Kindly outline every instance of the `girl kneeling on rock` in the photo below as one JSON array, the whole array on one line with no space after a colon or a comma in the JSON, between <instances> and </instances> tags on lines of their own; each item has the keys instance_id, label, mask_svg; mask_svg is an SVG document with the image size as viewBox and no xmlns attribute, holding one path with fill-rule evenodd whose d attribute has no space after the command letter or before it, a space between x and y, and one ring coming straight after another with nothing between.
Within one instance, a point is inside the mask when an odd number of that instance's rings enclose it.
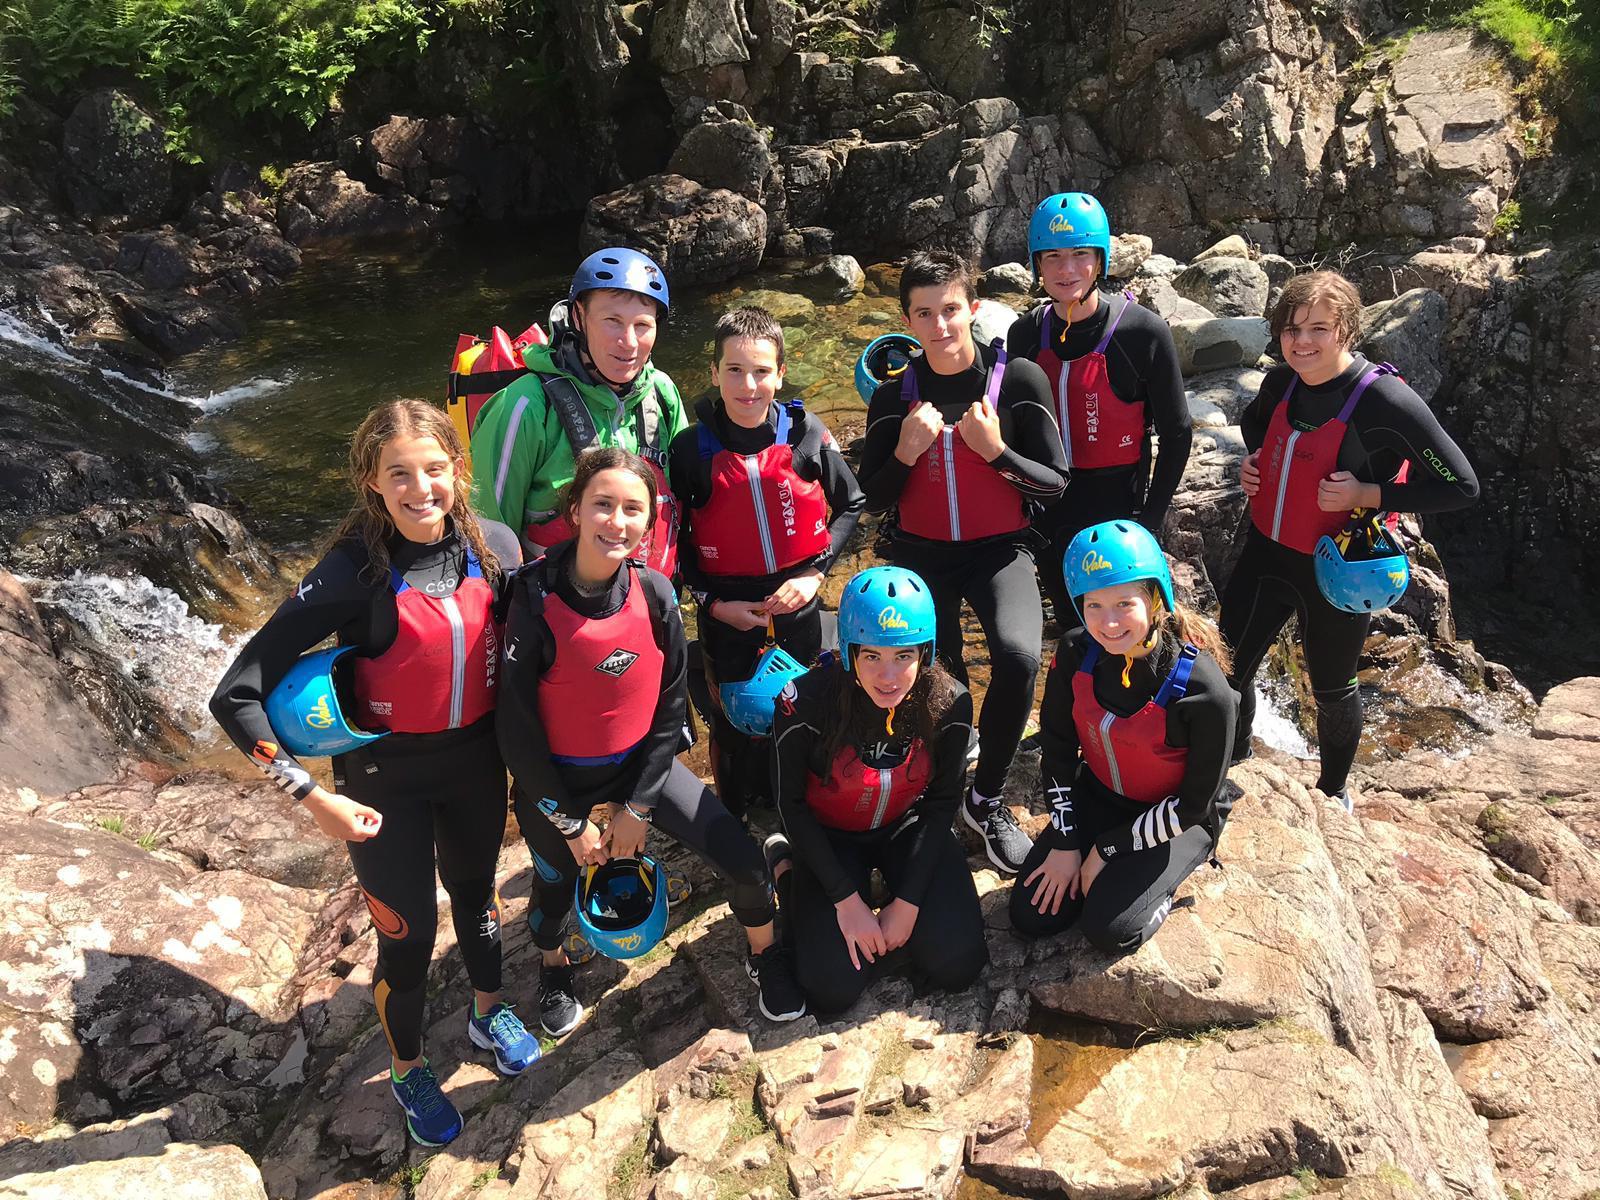
<instances>
[{"instance_id":1,"label":"girl kneeling on rock","mask_svg":"<svg viewBox=\"0 0 1600 1200\"><path fill-rule=\"evenodd\" d=\"M584 1012L577 999L563 936L580 867L640 856L651 823L710 862L730 883L729 905L749 940L748 972L760 987L760 1010L772 1021L802 1016L805 1006L774 937L771 889L760 849L713 792L675 758L685 719L687 650L674 588L667 578L634 557L656 519L658 499L654 472L642 458L618 448L593 449L580 459L562 509L576 534L517 573L507 619L504 679L498 719L499 744L516 780L514 807L538 877L538 902L528 919L543 958L539 996L541 1025L553 1037L573 1030ZM610 806L603 833L588 817L597 804Z\"/></svg>"},{"instance_id":2,"label":"girl kneeling on rock","mask_svg":"<svg viewBox=\"0 0 1600 1200\"><path fill-rule=\"evenodd\" d=\"M499 644L496 612L503 586L502 563L515 565L520 551L506 530L477 522L467 502L470 486L458 433L444 412L419 400L385 403L367 416L351 440L350 477L357 498L320 561L241 652L211 698L211 711L236 745L309 810L324 834L344 840L377 931L378 959L373 986L378 1015L392 1055L392 1086L414 1140L427 1146L450 1142L463 1122L421 1054L427 980L437 923L435 868L449 896L457 938L475 994L467 1025L473 1044L493 1051L502 1074L518 1074L539 1057L539 1045L501 997L501 938L495 873L506 817L506 776L493 731ZM334 635L357 729L350 728L327 682L327 672L302 686L302 672L322 657L302 654ZM335 793L318 786L283 743L304 740L307 729L336 735L302 753L333 753Z\"/></svg>"},{"instance_id":3,"label":"girl kneeling on rock","mask_svg":"<svg viewBox=\"0 0 1600 1200\"><path fill-rule=\"evenodd\" d=\"M859 998L884 955L904 946L914 967L936 986L957 991L971 984L987 960L983 922L971 873L950 825L962 796L972 713L970 693L934 661L935 603L922 579L901 567L884 566L862 571L846 585L838 616L842 661L815 668L794 682L777 701L774 726L775 790L785 831L768 840L767 850L792 935L796 972L814 1010L841 1011ZM879 869L892 897L875 913L870 898L872 869Z\"/></svg>"},{"instance_id":4,"label":"girl kneeling on rock","mask_svg":"<svg viewBox=\"0 0 1600 1200\"><path fill-rule=\"evenodd\" d=\"M1127 519L1083 529L1070 543L1064 559L1065 584L1085 628L1064 636L1049 669L1041 715L1042 779L1052 806L1051 823L1040 836L1012 891L1009 910L1014 929L1028 936L1048 935L1076 924L1091 943L1108 953L1130 953L1152 937L1168 915L1177 886L1212 855L1232 802L1221 796L1231 752L1237 698L1226 680L1227 652L1214 628L1175 601L1167 561L1151 533Z\"/></svg>"}]
</instances>

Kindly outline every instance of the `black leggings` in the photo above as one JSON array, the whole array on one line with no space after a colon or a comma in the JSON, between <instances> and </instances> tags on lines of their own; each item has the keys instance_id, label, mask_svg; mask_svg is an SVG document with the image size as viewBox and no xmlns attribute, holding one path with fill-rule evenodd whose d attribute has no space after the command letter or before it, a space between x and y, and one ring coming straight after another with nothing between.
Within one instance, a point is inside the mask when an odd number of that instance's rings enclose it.
<instances>
[{"instance_id":1,"label":"black leggings","mask_svg":"<svg viewBox=\"0 0 1600 1200\"><path fill-rule=\"evenodd\" d=\"M748 929L772 922L774 910L763 854L744 827L686 766L675 759L654 809L654 827L696 852L730 881L729 906L737 920ZM566 840L528 795L544 793L536 781L518 780L513 802L517 818L532 856L538 887L537 903L529 908L528 920L533 939L541 950L553 951L562 946L579 867ZM631 793L620 789L616 801L625 801Z\"/></svg>"},{"instance_id":2,"label":"black leggings","mask_svg":"<svg viewBox=\"0 0 1600 1200\"><path fill-rule=\"evenodd\" d=\"M1190 874L1213 855L1214 838L1203 826L1192 826L1171 841L1112 858L1097 877L1087 896L1063 899L1058 914L1043 913L1030 902L1039 883L1023 883L1050 853L1044 839L1036 841L1014 883L1009 904L1011 924L1018 933L1031 937L1053 935L1075 924L1089 942L1108 954L1129 954L1153 937L1169 914L1176 889ZM1130 822L1139 811L1133 804L1113 804L1088 794L1088 788L1074 788L1074 816L1089 842L1109 828Z\"/></svg>"},{"instance_id":3,"label":"black leggings","mask_svg":"<svg viewBox=\"0 0 1600 1200\"><path fill-rule=\"evenodd\" d=\"M716 691L720 684L748 679L766 643L766 629L740 630L716 620L702 608L698 615L698 633L708 685L712 695L711 713L705 714L712 726L711 763L718 796L729 810L741 818L752 803L771 804L771 740L749 736L732 725L721 713ZM796 612L774 618L774 631L778 644L803 666L813 666L822 648L823 626L820 603L815 600Z\"/></svg>"},{"instance_id":4,"label":"black leggings","mask_svg":"<svg viewBox=\"0 0 1600 1200\"><path fill-rule=\"evenodd\" d=\"M956 992L970 986L988 960L983 919L966 857L952 831L942 830L940 852L911 935L903 950L913 967L935 987ZM829 1014L850 1007L885 964L885 958L855 969L839 927L835 907L806 865L798 859L780 882L797 977L813 1010ZM902 877L919 826L913 821L868 834L825 831L836 855L863 898L871 896L870 871L877 866L892 893Z\"/></svg>"},{"instance_id":5,"label":"black leggings","mask_svg":"<svg viewBox=\"0 0 1600 1200\"><path fill-rule=\"evenodd\" d=\"M1079 624L1064 581L1063 561L1067 547L1079 531L1101 522L1132 517L1142 489L1143 469L1139 464L1125 466L1073 471L1064 494L1036 520L1036 525L1050 540L1038 573L1044 593L1050 599L1056 622L1063 630Z\"/></svg>"},{"instance_id":6,"label":"black leggings","mask_svg":"<svg viewBox=\"0 0 1600 1200\"><path fill-rule=\"evenodd\" d=\"M1250 743L1256 706L1253 679L1269 648L1291 614L1296 615L1316 707L1321 770L1317 786L1330 795L1344 789L1362 731L1362 706L1357 680L1358 663L1370 622L1370 615L1346 613L1327 603L1315 581L1312 557L1275 543L1252 526L1221 600L1220 631L1234 651L1234 673L1229 681L1241 697L1234 743L1236 755L1244 753Z\"/></svg>"},{"instance_id":7,"label":"black leggings","mask_svg":"<svg viewBox=\"0 0 1600 1200\"><path fill-rule=\"evenodd\" d=\"M490 993L501 988L500 907L494 877L506 820L506 773L496 741L492 714L465 730L423 735L392 735L360 752L334 758L335 787L341 794L377 810L384 817L376 837L346 845L377 930L378 962L374 977L375 1005L393 1056L403 1061L421 1056L427 979L437 928L435 869L450 899L452 920L472 987Z\"/></svg>"},{"instance_id":8,"label":"black leggings","mask_svg":"<svg viewBox=\"0 0 1600 1200\"><path fill-rule=\"evenodd\" d=\"M935 600L938 652L947 667L963 684L968 682L960 617L963 599L971 608L984 632L989 654L990 680L978 719L980 753L973 786L983 797L1000 797L1032 707L1034 686L1041 659L1042 612L1033 560L1019 537L976 545L896 539L893 546L892 562L922 576Z\"/></svg>"}]
</instances>

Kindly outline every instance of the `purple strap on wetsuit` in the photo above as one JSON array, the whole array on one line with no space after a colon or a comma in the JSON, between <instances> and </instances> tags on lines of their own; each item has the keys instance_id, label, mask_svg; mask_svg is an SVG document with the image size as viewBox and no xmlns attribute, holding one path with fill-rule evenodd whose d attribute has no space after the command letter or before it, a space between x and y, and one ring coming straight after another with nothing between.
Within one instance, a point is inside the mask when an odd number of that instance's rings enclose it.
<instances>
[{"instance_id":1,"label":"purple strap on wetsuit","mask_svg":"<svg viewBox=\"0 0 1600 1200\"><path fill-rule=\"evenodd\" d=\"M997 408L998 395L1008 359L1008 355L1003 340L997 338L990 345L997 353L996 365L989 371L985 397L991 407ZM906 402L908 410L920 400L920 393L914 363L908 363L902 378L909 380L902 385L902 397Z\"/></svg>"},{"instance_id":2,"label":"purple strap on wetsuit","mask_svg":"<svg viewBox=\"0 0 1600 1200\"><path fill-rule=\"evenodd\" d=\"M1114 334L1122 316L1127 310L1129 304L1136 303L1136 297L1129 289L1119 295L1123 302L1119 307L1113 303L1119 297L1108 297L1107 303L1110 316L1105 333L1095 347L1094 353L1104 354ZM1053 346L1056 339L1056 324L1058 320L1055 315L1054 304L1046 305L1045 316L1045 346Z\"/></svg>"},{"instance_id":3,"label":"purple strap on wetsuit","mask_svg":"<svg viewBox=\"0 0 1600 1200\"><path fill-rule=\"evenodd\" d=\"M1347 424L1359 399L1370 386L1379 378L1386 375L1400 376L1397 368L1387 363L1381 363L1364 373L1352 391L1336 418L1339 422ZM1298 384L1299 378L1297 374L1290 382L1282 397L1283 402L1287 402Z\"/></svg>"}]
</instances>

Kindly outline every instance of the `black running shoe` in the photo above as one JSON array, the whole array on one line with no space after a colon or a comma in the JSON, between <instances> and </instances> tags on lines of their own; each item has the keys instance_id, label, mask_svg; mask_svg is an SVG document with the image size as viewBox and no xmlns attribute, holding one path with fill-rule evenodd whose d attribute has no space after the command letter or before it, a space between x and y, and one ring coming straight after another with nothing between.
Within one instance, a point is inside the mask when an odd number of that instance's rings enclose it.
<instances>
[{"instance_id":1,"label":"black running shoe","mask_svg":"<svg viewBox=\"0 0 1600 1200\"><path fill-rule=\"evenodd\" d=\"M751 954L746 959L746 971L759 988L758 1006L763 1016L774 1022L785 1022L797 1019L806 1013L806 1002L793 973L787 950L775 943L759 955Z\"/></svg>"},{"instance_id":2,"label":"black running shoe","mask_svg":"<svg viewBox=\"0 0 1600 1200\"><path fill-rule=\"evenodd\" d=\"M1014 875L1020 870L1033 846L1032 842L1020 828L1009 808L998 800L985 807L973 806L970 792L961 807L963 821L982 838L987 856L993 865L1004 874Z\"/></svg>"},{"instance_id":3,"label":"black running shoe","mask_svg":"<svg viewBox=\"0 0 1600 1200\"><path fill-rule=\"evenodd\" d=\"M584 1009L576 998L571 965L553 966L547 964L542 966L537 999L541 1026L550 1037L561 1037L572 1031L583 1017Z\"/></svg>"}]
</instances>

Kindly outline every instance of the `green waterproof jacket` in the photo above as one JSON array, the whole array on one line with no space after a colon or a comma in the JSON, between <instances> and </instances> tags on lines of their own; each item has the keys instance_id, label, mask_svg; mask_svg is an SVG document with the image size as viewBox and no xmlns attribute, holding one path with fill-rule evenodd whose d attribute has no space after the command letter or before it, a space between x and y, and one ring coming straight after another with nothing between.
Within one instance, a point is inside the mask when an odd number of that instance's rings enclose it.
<instances>
[{"instance_id":1,"label":"green waterproof jacket","mask_svg":"<svg viewBox=\"0 0 1600 1200\"><path fill-rule=\"evenodd\" d=\"M547 402L538 375L562 375L573 381L592 417L599 447L617 446L639 454L644 399L653 390L659 410L657 441L661 455L687 423L682 400L670 377L647 362L625 397L618 397L608 386L592 383L577 364L574 350L560 344L528 346L523 357L531 372L489 398L479 410L471 437L475 510L480 516L501 522L522 535L530 525L539 524L553 515L561 494L575 476L575 456L554 406Z\"/></svg>"}]
</instances>

